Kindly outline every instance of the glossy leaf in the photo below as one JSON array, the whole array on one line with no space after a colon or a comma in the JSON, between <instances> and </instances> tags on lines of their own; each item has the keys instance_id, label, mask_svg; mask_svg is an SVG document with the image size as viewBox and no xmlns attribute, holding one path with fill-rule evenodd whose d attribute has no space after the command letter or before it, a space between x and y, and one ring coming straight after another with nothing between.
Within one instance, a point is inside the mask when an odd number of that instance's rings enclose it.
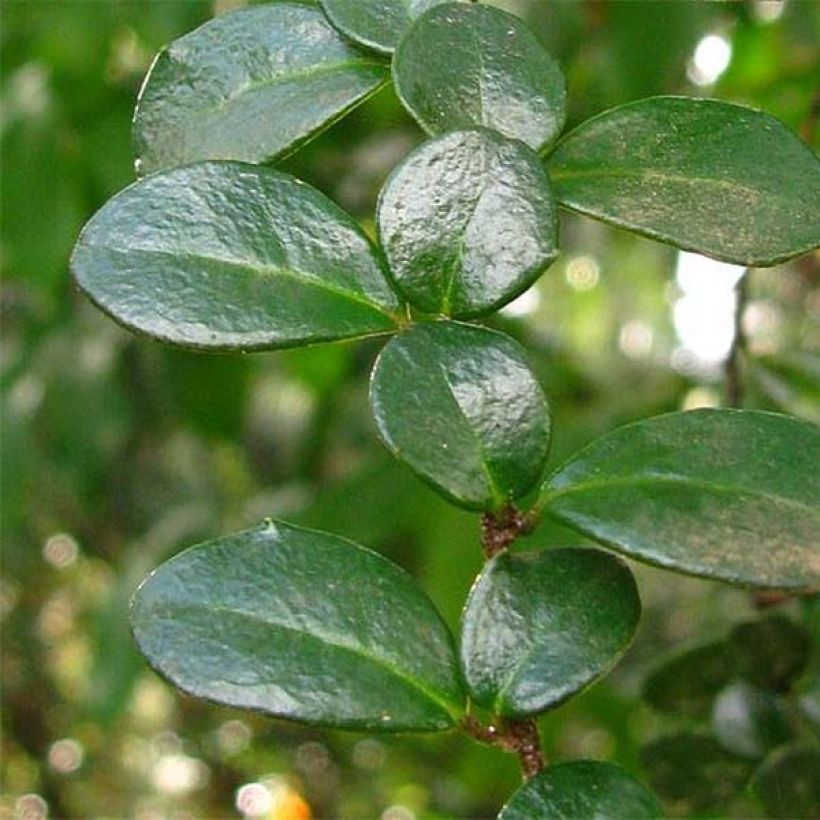
<instances>
[{"instance_id":1,"label":"glossy leaf","mask_svg":"<svg viewBox=\"0 0 820 820\"><path fill-rule=\"evenodd\" d=\"M435 7L421 16L406 33L397 48L393 64L393 75L399 97L412 115L429 134L440 134L473 126L486 126L506 136L520 140L537 150L550 143L559 135L565 121L566 83L559 66L533 33L520 19L500 10L482 5L452 3Z\"/></svg>"},{"instance_id":2,"label":"glossy leaf","mask_svg":"<svg viewBox=\"0 0 820 820\"><path fill-rule=\"evenodd\" d=\"M575 761L554 765L529 780L515 792L500 814L498 820L596 820L602 818L628 818L632 820L646 820L663 817L663 813L655 797L649 790L618 766L600 761Z\"/></svg>"},{"instance_id":3,"label":"glossy leaf","mask_svg":"<svg viewBox=\"0 0 820 820\"><path fill-rule=\"evenodd\" d=\"M775 118L758 111L721 101L658 96L607 111L584 123L562 140L548 161L557 199L568 208L679 247L742 265L769 266L820 246L820 161L800 139Z\"/></svg>"},{"instance_id":4,"label":"glossy leaf","mask_svg":"<svg viewBox=\"0 0 820 820\"><path fill-rule=\"evenodd\" d=\"M479 327L444 321L417 325L395 337L384 349L375 364L371 379L371 404L381 437L396 456L455 503L473 509L497 509L531 489L539 479L548 453L550 424L546 399L528 364L525 352L517 343L502 334Z\"/></svg>"},{"instance_id":5,"label":"glossy leaf","mask_svg":"<svg viewBox=\"0 0 820 820\"><path fill-rule=\"evenodd\" d=\"M357 224L322 194L282 173L241 163L214 163L195 165L146 178L113 197L87 224L74 250L71 265L78 282L95 303L127 327L175 344L204 349L245 349L278 348L395 330L397 302L386 281L380 258Z\"/></svg>"},{"instance_id":6,"label":"glossy leaf","mask_svg":"<svg viewBox=\"0 0 820 820\"><path fill-rule=\"evenodd\" d=\"M534 715L560 703L609 671L625 652L634 635L640 616L640 601L634 579L624 562L603 551L586 549L553 549L531 554L499 554L488 563L473 588L463 614L461 657L463 673L472 698L495 713L510 717Z\"/></svg>"},{"instance_id":7,"label":"glossy leaf","mask_svg":"<svg viewBox=\"0 0 820 820\"><path fill-rule=\"evenodd\" d=\"M377 211L380 236L396 285L411 304L426 312L465 317L491 312L523 292L557 257L557 212L545 172L536 154L521 143L483 129L451 133L420 146L392 173L382 192Z\"/></svg>"},{"instance_id":8,"label":"glossy leaf","mask_svg":"<svg viewBox=\"0 0 820 820\"><path fill-rule=\"evenodd\" d=\"M735 797L744 789L753 769L753 763L724 749L717 741L706 735L684 733L660 738L641 749L641 759L652 789L660 796L673 802L678 814L690 814L702 812L713 812L724 807L728 801Z\"/></svg>"},{"instance_id":9,"label":"glossy leaf","mask_svg":"<svg viewBox=\"0 0 820 820\"><path fill-rule=\"evenodd\" d=\"M688 649L665 660L649 674L644 685L644 699L656 710L663 713L678 713L692 717L705 717L709 715L714 698L727 686L736 675L737 663L728 641L719 641Z\"/></svg>"},{"instance_id":10,"label":"glossy leaf","mask_svg":"<svg viewBox=\"0 0 820 820\"><path fill-rule=\"evenodd\" d=\"M773 694L745 683L738 683L726 688L715 700L712 716L712 725L716 738L727 750L745 757L760 758L769 750L790 740L792 735L784 708Z\"/></svg>"},{"instance_id":11,"label":"glossy leaf","mask_svg":"<svg viewBox=\"0 0 820 820\"><path fill-rule=\"evenodd\" d=\"M221 15L176 41L158 54L142 86L134 121L134 138L138 173L145 174L201 160L224 159L263 162L285 152L320 131L381 86L389 76L387 68L375 58L359 50L336 32L319 9L300 2L276 2Z\"/></svg>"},{"instance_id":12,"label":"glossy leaf","mask_svg":"<svg viewBox=\"0 0 820 820\"><path fill-rule=\"evenodd\" d=\"M379 555L336 536L269 521L261 526L188 549L158 568L139 588L132 607L132 624L137 643L151 664L185 692L220 703L318 725L384 731L448 729L459 717L463 704L451 635L431 603L409 575Z\"/></svg>"},{"instance_id":13,"label":"glossy leaf","mask_svg":"<svg viewBox=\"0 0 820 820\"><path fill-rule=\"evenodd\" d=\"M705 409L650 418L618 429L583 450L547 479L541 504L546 512L585 534L634 558L682 572L756 587L804 590L820 587L820 470L820 429L794 418L761 412Z\"/></svg>"},{"instance_id":14,"label":"glossy leaf","mask_svg":"<svg viewBox=\"0 0 820 820\"><path fill-rule=\"evenodd\" d=\"M807 630L784 615L775 614L759 620L742 623L734 628L731 635L731 645L738 664L740 676L757 686L777 691L787 691L805 670L810 660L811 642Z\"/></svg>"},{"instance_id":15,"label":"glossy leaf","mask_svg":"<svg viewBox=\"0 0 820 820\"><path fill-rule=\"evenodd\" d=\"M328 18L338 30L359 44L384 53L392 53L404 32L418 16L434 6L441 4L449 0L319 0Z\"/></svg>"},{"instance_id":16,"label":"glossy leaf","mask_svg":"<svg viewBox=\"0 0 820 820\"><path fill-rule=\"evenodd\" d=\"M752 781L752 788L763 804L768 818L817 818L820 805L820 751L814 747L794 745L776 751L767 759L756 773Z\"/></svg>"}]
</instances>

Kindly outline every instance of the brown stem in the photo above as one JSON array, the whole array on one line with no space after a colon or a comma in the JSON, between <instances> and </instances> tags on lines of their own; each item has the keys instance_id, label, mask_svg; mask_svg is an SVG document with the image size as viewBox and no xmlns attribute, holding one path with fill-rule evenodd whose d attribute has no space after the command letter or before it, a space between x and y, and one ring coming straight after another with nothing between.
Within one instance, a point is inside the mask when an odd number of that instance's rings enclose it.
<instances>
[{"instance_id":1,"label":"brown stem","mask_svg":"<svg viewBox=\"0 0 820 820\"><path fill-rule=\"evenodd\" d=\"M488 560L508 547L519 536L528 534L533 530L534 522L530 516L521 512L513 504L508 504L496 513L486 513L481 516L481 545Z\"/></svg>"},{"instance_id":2,"label":"brown stem","mask_svg":"<svg viewBox=\"0 0 820 820\"><path fill-rule=\"evenodd\" d=\"M740 357L746 345L745 335L743 330L742 321L747 299L747 280L748 272L744 272L737 284L736 292L735 327L733 342L724 366L725 384L725 397L726 405L730 407L741 407L744 397L744 392L740 368Z\"/></svg>"},{"instance_id":3,"label":"brown stem","mask_svg":"<svg viewBox=\"0 0 820 820\"><path fill-rule=\"evenodd\" d=\"M478 741L518 755L524 781L529 779L543 770L546 764L541 747L540 738L536 722L530 719L517 721L503 720L498 725L492 724L485 726L471 716L467 716L461 725L464 731Z\"/></svg>"}]
</instances>

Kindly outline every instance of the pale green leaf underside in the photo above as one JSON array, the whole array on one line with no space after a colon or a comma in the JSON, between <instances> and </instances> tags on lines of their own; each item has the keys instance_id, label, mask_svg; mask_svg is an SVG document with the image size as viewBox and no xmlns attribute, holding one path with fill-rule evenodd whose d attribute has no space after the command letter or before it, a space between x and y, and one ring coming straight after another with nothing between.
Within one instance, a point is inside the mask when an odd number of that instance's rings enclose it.
<instances>
[{"instance_id":1,"label":"pale green leaf underside","mask_svg":"<svg viewBox=\"0 0 820 820\"><path fill-rule=\"evenodd\" d=\"M458 720L463 704L452 639L431 602L405 572L378 555L338 537L270 521L262 526L191 548L158 568L142 585L134 598L131 620L138 646L153 666L185 692L231 706L261 711L270 715L320 725L383 731L448 729Z\"/></svg>"},{"instance_id":2,"label":"pale green leaf underside","mask_svg":"<svg viewBox=\"0 0 820 820\"><path fill-rule=\"evenodd\" d=\"M564 206L667 243L741 265L768 266L809 251L820 244L820 162L814 153L778 120L762 112L721 101L675 97L661 97L642 100L607 111L582 124L559 143L547 162L557 199Z\"/></svg>"},{"instance_id":3,"label":"pale green leaf underside","mask_svg":"<svg viewBox=\"0 0 820 820\"><path fill-rule=\"evenodd\" d=\"M134 122L134 141L138 173L145 174L201 160L224 159L261 163L287 151L322 129L381 86L390 77L387 67L340 36L317 7L295 2L277 2L221 15L176 41L157 55L141 90Z\"/></svg>"},{"instance_id":4,"label":"pale green leaf underside","mask_svg":"<svg viewBox=\"0 0 820 820\"><path fill-rule=\"evenodd\" d=\"M131 329L174 344L203 349L255 349L276 348L383 333L396 329L397 300L388 285L380 257L354 220L317 191L291 177L269 169L232 162L210 162L168 171L139 181L110 200L87 224L72 255L71 267L81 287L104 310Z\"/></svg>"},{"instance_id":5,"label":"pale green leaf underside","mask_svg":"<svg viewBox=\"0 0 820 820\"><path fill-rule=\"evenodd\" d=\"M820 588L820 431L815 425L789 417L754 411L700 410L652 418L614 431L580 452L546 481L540 506L548 513L602 543L638 559L686 573L704 576L748 586L806 590Z\"/></svg>"}]
</instances>

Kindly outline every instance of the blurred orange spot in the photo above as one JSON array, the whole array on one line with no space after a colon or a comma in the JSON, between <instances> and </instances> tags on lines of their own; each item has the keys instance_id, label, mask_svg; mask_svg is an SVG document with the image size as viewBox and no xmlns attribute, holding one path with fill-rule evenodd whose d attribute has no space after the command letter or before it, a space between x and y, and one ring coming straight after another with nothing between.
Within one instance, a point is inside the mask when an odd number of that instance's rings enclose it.
<instances>
[{"instance_id":1,"label":"blurred orange spot","mask_svg":"<svg viewBox=\"0 0 820 820\"><path fill-rule=\"evenodd\" d=\"M283 787L276 792L269 816L269 820L311 820L311 812L309 807L299 793L289 788Z\"/></svg>"}]
</instances>

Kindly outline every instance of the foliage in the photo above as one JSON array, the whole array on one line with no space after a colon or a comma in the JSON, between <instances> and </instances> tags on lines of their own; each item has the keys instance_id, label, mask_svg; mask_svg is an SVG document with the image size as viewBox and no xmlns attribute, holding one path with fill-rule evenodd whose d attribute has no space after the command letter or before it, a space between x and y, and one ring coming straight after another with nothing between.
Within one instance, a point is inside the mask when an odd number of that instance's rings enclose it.
<instances>
[{"instance_id":1,"label":"foliage","mask_svg":"<svg viewBox=\"0 0 820 820\"><path fill-rule=\"evenodd\" d=\"M236 25L237 37L258 35L257 14L304 13L309 30L336 37L316 8L283 2L226 15L170 46L216 65L197 68L199 92L225 95L218 126L165 137L157 124L175 118L151 113L151 105L173 105L192 83L156 63L143 91L137 123L140 159L150 156L156 139L166 152L159 168L106 204L84 230L72 260L77 280L98 304L128 326L173 343L206 349L267 349L396 332L375 365L370 401L385 443L416 472L458 504L483 512L484 569L464 612L460 673L449 633L424 593L388 561L335 537L278 522L199 546L165 564L141 588L132 611L138 642L153 664L182 688L230 704L332 726L375 730L446 728L456 723L475 738L519 753L526 774L540 769L534 716L566 699L612 667L629 644L640 609L629 568L606 553L576 548L529 555L507 552L517 536L532 533L535 544L570 536L549 519L635 557L685 572L761 587L808 593L817 587L816 430L808 423L759 411L675 412L612 432L550 472L540 492L534 490L544 472L556 407L549 413L539 384L542 378L522 348L502 334L426 314L472 319L491 314L529 286L556 257L555 206L544 165L533 149L553 140L549 129L538 135L541 122L564 122L560 77L545 100L552 117L523 91L522 130L501 136L491 100L502 102L519 69L499 58L449 74L442 62L439 88L454 90L443 111L468 118L453 132L419 112L435 109L436 87L413 86L413 32L435 23L460 57L458 38L472 36L470 25L450 28L447 15L476 21L489 52L504 55L498 39L509 25L527 53L543 48L523 24L489 7L438 5L406 23L392 69L403 101L428 130L445 133L413 152L387 181L377 210L377 228L384 251L329 199L289 175L235 161L280 156L359 100L356 91L321 113L299 110L313 92L297 85L293 134L256 134L241 125L257 106L282 105L254 93L253 81L237 86L243 93L221 86L220 76L236 77L218 49L197 49L197 38ZM566 187L554 186L559 202L687 248L746 263L772 263L807 250L819 241L810 214L818 197L818 161L787 132L750 113L738 137L739 145L710 167L683 163L677 174L694 175L684 195L676 178L654 224L645 189L656 167L638 172L625 202L614 199L603 184L582 189L601 192L591 208L579 204L571 181L577 170L563 170ZM716 687L713 722L720 754L763 757L770 747L791 741L799 766L777 766L772 757L753 776L754 788L768 811L774 789L782 797L785 781L778 771L811 772L815 759L794 725L771 731L755 726L760 715L781 714L779 698L794 699L793 684L808 663L771 661L748 683ZM582 788L649 817L658 812L649 793L620 771L590 764L560 764L533 778L504 810L504 817L540 800L539 813ZM722 103L688 103L676 97L647 101L650 122L667 106L683 106L683 125L692 129L675 155L696 152L700 122L735 121ZM749 214L772 229L752 232L745 243L735 209L710 204L713 188L743 188L749 203L762 203ZM300 380L327 396L332 413L334 384L332 359L295 358ZM388 60L362 51L361 60L346 51L340 73L361 76ZM784 150L774 175L744 152L760 145ZM584 126L563 140L545 162L550 177L560 178L562 146L571 145ZM671 793L653 766L664 754L649 754L647 770L658 791L680 801L690 797ZM203 432L218 434L220 411L201 413ZM747 711L748 731L729 725L720 716ZM400 504L414 496L392 471ZM473 108L477 87L490 92L490 105ZM754 667L758 656L739 653L738 669ZM716 804L691 793L693 811ZM242 367L226 383L242 391ZM198 141L203 132L220 135L217 145ZM731 781L742 789L755 767ZM745 548L751 528L757 537L755 550ZM355 19L339 25L356 37ZM638 133L654 133L638 116ZM425 494L419 510L436 509ZM796 775L789 789L804 792Z\"/></svg>"}]
</instances>

